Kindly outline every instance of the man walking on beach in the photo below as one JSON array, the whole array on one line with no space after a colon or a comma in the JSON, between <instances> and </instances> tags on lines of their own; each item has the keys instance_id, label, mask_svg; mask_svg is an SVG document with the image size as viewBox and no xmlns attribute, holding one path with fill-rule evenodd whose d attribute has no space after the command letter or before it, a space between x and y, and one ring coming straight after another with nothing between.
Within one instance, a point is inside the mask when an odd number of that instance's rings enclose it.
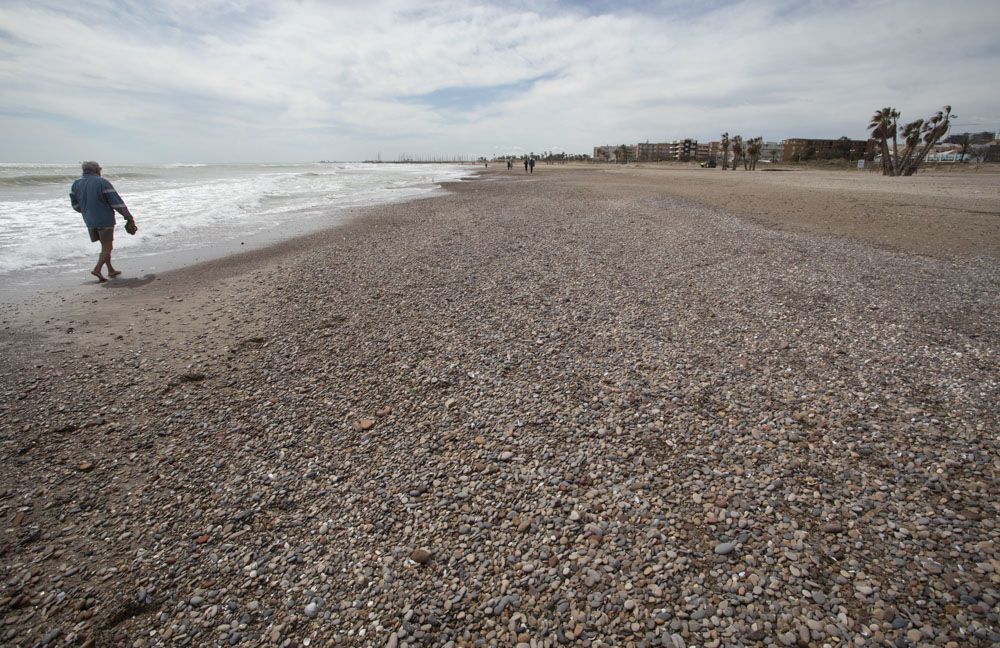
<instances>
[{"instance_id":1,"label":"man walking on beach","mask_svg":"<svg viewBox=\"0 0 1000 648\"><path fill-rule=\"evenodd\" d=\"M528 162L528 163L530 167L530 173L533 174L533 172L536 162L534 158L532 156Z\"/></svg>"},{"instance_id":2,"label":"man walking on beach","mask_svg":"<svg viewBox=\"0 0 1000 648\"><path fill-rule=\"evenodd\" d=\"M82 165L82 176L73 183L70 194L72 208L82 214L92 242L101 241L101 251L98 262L92 272L99 282L108 281L101 273L102 266L107 265L108 277L116 277L122 273L113 268L111 260L115 223L114 211L119 212L126 220L125 230L133 235L138 229L127 207L110 182L101 176L102 167L96 161L84 161Z\"/></svg>"},{"instance_id":3,"label":"man walking on beach","mask_svg":"<svg viewBox=\"0 0 1000 648\"><path fill-rule=\"evenodd\" d=\"M528 172L529 163L528 158L525 158L524 161L524 166L525 172Z\"/></svg>"}]
</instances>

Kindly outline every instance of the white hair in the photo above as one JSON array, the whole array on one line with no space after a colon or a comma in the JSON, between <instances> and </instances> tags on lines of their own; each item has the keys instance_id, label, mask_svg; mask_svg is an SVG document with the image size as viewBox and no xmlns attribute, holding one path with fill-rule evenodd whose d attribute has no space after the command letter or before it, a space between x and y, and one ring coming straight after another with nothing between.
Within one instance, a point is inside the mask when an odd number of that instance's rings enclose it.
<instances>
[{"instance_id":1,"label":"white hair","mask_svg":"<svg viewBox=\"0 0 1000 648\"><path fill-rule=\"evenodd\" d=\"M95 161L89 160L81 162L82 172L85 173L97 173L101 168L99 163Z\"/></svg>"}]
</instances>

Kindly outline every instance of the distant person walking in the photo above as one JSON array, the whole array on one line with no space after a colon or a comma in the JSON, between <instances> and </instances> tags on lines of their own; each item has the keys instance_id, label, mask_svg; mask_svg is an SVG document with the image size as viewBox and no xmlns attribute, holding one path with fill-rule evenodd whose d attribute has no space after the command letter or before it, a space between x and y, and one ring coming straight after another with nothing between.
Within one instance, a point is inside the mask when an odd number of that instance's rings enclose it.
<instances>
[{"instance_id":1,"label":"distant person walking","mask_svg":"<svg viewBox=\"0 0 1000 648\"><path fill-rule=\"evenodd\" d=\"M512 166L513 166L512 162L509 158L507 161L507 169L508 171L512 170Z\"/></svg>"},{"instance_id":2,"label":"distant person walking","mask_svg":"<svg viewBox=\"0 0 1000 648\"><path fill-rule=\"evenodd\" d=\"M531 157L528 163L530 167L530 173L533 174L533 171L536 163L535 158Z\"/></svg>"},{"instance_id":3,"label":"distant person walking","mask_svg":"<svg viewBox=\"0 0 1000 648\"><path fill-rule=\"evenodd\" d=\"M529 162L528 158L525 158L524 161L524 166L525 172L528 172L529 170Z\"/></svg>"},{"instance_id":4,"label":"distant person walking","mask_svg":"<svg viewBox=\"0 0 1000 648\"><path fill-rule=\"evenodd\" d=\"M101 242L101 251L98 261L92 272L99 282L107 281L100 270L106 264L109 278L119 276L121 272L113 268L111 258L113 246L114 230L116 222L114 212L119 212L126 220L125 230L130 234L135 234L137 227L133 217L122 199L109 181L101 177L102 167L95 161L84 161L82 165L82 176L73 183L70 194L72 208L82 214L92 242Z\"/></svg>"}]
</instances>

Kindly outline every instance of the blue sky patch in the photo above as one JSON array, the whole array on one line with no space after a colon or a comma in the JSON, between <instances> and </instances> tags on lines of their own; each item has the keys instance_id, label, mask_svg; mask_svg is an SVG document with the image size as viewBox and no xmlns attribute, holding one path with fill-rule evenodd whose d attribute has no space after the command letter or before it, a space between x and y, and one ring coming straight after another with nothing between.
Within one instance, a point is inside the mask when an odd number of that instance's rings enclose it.
<instances>
[{"instance_id":1,"label":"blue sky patch","mask_svg":"<svg viewBox=\"0 0 1000 648\"><path fill-rule=\"evenodd\" d=\"M458 86L442 88L424 94L405 97L405 101L427 105L437 109L456 111L468 111L512 98L519 94L523 94L529 92L535 84L541 81L553 78L555 74L547 74L507 84L487 86Z\"/></svg>"}]
</instances>

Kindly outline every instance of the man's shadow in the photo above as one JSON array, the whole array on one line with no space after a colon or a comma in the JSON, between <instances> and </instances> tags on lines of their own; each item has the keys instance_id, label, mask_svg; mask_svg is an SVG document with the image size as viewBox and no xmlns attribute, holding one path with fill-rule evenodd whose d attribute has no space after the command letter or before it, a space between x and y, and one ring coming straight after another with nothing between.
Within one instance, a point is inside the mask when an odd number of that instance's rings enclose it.
<instances>
[{"instance_id":1,"label":"man's shadow","mask_svg":"<svg viewBox=\"0 0 1000 648\"><path fill-rule=\"evenodd\" d=\"M103 284L103 288L128 288L132 289L141 287L155 281L157 278L155 274L148 274L141 278L131 278L125 279L117 278L111 279Z\"/></svg>"}]
</instances>

